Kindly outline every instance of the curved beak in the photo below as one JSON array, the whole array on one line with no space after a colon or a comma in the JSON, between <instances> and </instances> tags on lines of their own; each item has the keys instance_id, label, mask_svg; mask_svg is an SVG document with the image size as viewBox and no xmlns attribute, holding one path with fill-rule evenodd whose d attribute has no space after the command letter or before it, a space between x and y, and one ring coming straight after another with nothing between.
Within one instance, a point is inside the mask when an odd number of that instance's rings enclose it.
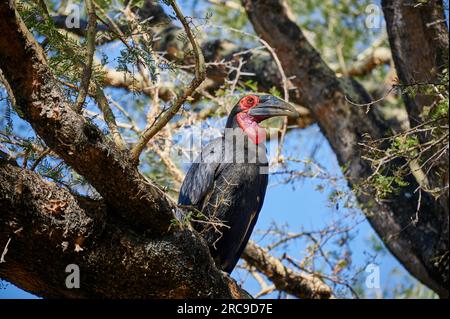
<instances>
[{"instance_id":1,"label":"curved beak","mask_svg":"<svg viewBox=\"0 0 450 319\"><path fill-rule=\"evenodd\" d=\"M248 114L254 117L262 119L267 119L272 117L283 116L287 116L294 119L299 117L300 115L291 104L277 97L270 95L259 95L260 103L248 111Z\"/></svg>"}]
</instances>

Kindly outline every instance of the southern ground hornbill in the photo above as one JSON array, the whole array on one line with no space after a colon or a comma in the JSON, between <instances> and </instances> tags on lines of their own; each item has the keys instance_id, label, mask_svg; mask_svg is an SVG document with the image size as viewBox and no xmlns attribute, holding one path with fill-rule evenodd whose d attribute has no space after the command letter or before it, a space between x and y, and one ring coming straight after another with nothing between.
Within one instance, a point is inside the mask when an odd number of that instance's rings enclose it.
<instances>
[{"instance_id":1,"label":"southern ground hornbill","mask_svg":"<svg viewBox=\"0 0 450 319\"><path fill-rule=\"evenodd\" d=\"M204 219L193 221L193 226L206 240L209 246L211 254L219 268L229 273L233 270L249 239L263 204L268 181L268 167L265 144L266 131L258 125L262 121L272 117L279 116L297 117L298 113L290 104L272 95L252 94L243 97L233 108L228 118L224 135L212 141L202 149L200 156L195 160L187 173L179 194L179 205L194 211Z\"/></svg>"}]
</instances>

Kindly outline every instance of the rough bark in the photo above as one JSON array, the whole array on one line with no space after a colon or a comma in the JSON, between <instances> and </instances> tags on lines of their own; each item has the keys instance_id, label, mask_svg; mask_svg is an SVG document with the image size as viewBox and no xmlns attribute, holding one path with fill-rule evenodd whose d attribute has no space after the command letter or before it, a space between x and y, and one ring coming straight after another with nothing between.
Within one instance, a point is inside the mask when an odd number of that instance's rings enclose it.
<instances>
[{"instance_id":1,"label":"rough bark","mask_svg":"<svg viewBox=\"0 0 450 319\"><path fill-rule=\"evenodd\" d=\"M287 267L278 259L274 257L265 249L256 245L253 241L249 241L242 256L242 257L249 265L254 267L260 271L272 281L277 289L284 291L299 298L316 299L328 299L332 297L332 292L331 288L318 278L314 277L313 275L297 273Z\"/></svg>"},{"instance_id":2,"label":"rough bark","mask_svg":"<svg viewBox=\"0 0 450 319\"><path fill-rule=\"evenodd\" d=\"M0 28L2 32L0 39L0 67L14 94L15 101L21 112L36 132L54 152L82 176L98 191L113 210L127 221L132 222L141 229L152 231L155 235L166 232L174 215L174 204L150 181L146 181L131 162L127 153L118 149L98 128L73 110L73 106L66 99L63 92L48 66L43 51L26 27L17 12L12 6L13 2L3 1L0 4Z\"/></svg>"},{"instance_id":3,"label":"rough bark","mask_svg":"<svg viewBox=\"0 0 450 319\"><path fill-rule=\"evenodd\" d=\"M0 1L0 27L2 34L0 41L0 67L14 95L15 101L25 118L47 145L75 170L86 178L102 196L105 205L73 197L66 191L44 182L34 175L2 163L1 231L2 243L6 244L8 238L12 238L8 255L10 261L2 264L1 277L8 280L29 291L45 297L208 297L242 297L247 295L215 268L206 246L191 231L170 226L174 216L175 206L155 184L143 178L129 160L126 152L121 151L94 125L75 112L67 100L49 68L42 50L28 31L14 7L14 2ZM70 263L77 263L84 274L85 289L69 292L64 286L65 266ZM120 216L120 223L108 222ZM80 251L74 253L74 245Z\"/></svg>"},{"instance_id":4,"label":"rough bark","mask_svg":"<svg viewBox=\"0 0 450 319\"><path fill-rule=\"evenodd\" d=\"M0 68L17 107L36 132L57 155L89 181L102 196L101 202L74 195L34 173L19 167L0 152L0 243L5 261L0 264L0 277L36 295L54 298L68 297L77 298L246 298L251 297L225 274L216 268L204 241L188 227L173 226L175 206L155 184L143 178L130 160L127 152L121 150L94 125L74 111L48 66L45 56L16 11L12 1L2 0L0 4L0 28L2 32L0 39ZM65 269L68 264L78 264L81 274L81 289L67 289L64 283L67 275ZM314 295L310 285L303 285L298 294Z\"/></svg>"},{"instance_id":5,"label":"rough bark","mask_svg":"<svg viewBox=\"0 0 450 319\"><path fill-rule=\"evenodd\" d=\"M408 85L419 83L438 83L442 81L439 77L444 69L448 68L449 35L442 1L428 1L418 5L416 1L403 0L401 1L382 1L382 5L387 27L390 44L397 73L401 84ZM448 219L449 211L449 195L448 188L449 178L448 163L449 155L448 151L436 162L427 175L428 189L444 189L444 191L437 191L439 202L443 209L436 213L443 213L438 219ZM406 94L402 95L407 109L411 128L423 122L422 115L424 108L431 107L439 100L439 96L419 91L413 98ZM425 133L420 136L422 143L432 140L433 136ZM431 149L428 156L434 153L437 149Z\"/></svg>"},{"instance_id":6,"label":"rough bark","mask_svg":"<svg viewBox=\"0 0 450 319\"><path fill-rule=\"evenodd\" d=\"M293 82L299 89L299 102L309 108L331 145L341 166L347 167L345 175L351 186L357 185L369 177L373 172L369 164L361 158L363 150L360 144L364 142L364 137L380 138L388 134L388 127L372 112L366 113L365 108L348 103L345 97L354 102L363 104L370 102L370 97L359 84L348 78L338 78L307 40L300 29L291 18L284 1L276 0L242 0L244 6L257 34L269 43L276 51L288 76L295 76ZM375 201L373 194L357 193L358 201L365 212L369 221L389 249L410 273L435 291L442 297L448 297L448 274L445 270L448 266L448 219L437 218L439 208L433 198L426 193L422 198L418 223L414 226L411 221L416 215L418 196L414 190L419 186L412 176L408 177L409 186L401 188L398 194L381 202Z\"/></svg>"},{"instance_id":7,"label":"rough bark","mask_svg":"<svg viewBox=\"0 0 450 319\"><path fill-rule=\"evenodd\" d=\"M8 280L24 290L42 297L51 298L246 298L250 296L225 274L217 269L203 240L198 237L188 229L180 230L159 237L147 236L116 219L104 202L75 196L51 182L46 181L37 174L20 168L15 164L0 157L0 240L1 252L7 244L4 262L0 264L0 278ZM68 264L77 264L80 269L80 289L68 289L64 283L69 274L65 271Z\"/></svg>"}]
</instances>

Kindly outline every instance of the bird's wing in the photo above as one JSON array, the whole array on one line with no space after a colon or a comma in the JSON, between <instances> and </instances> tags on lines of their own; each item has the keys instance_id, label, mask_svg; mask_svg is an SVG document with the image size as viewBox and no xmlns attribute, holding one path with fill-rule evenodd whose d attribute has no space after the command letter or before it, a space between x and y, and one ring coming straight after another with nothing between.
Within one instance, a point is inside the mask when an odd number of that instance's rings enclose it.
<instances>
[{"instance_id":1,"label":"bird's wing","mask_svg":"<svg viewBox=\"0 0 450 319\"><path fill-rule=\"evenodd\" d=\"M197 206L202 202L208 191L212 189L215 177L223 167L222 161L223 157L223 138L219 138L212 141L206 146L205 146L200 155L191 166L187 173L180 190L178 204L183 205L192 205Z\"/></svg>"},{"instance_id":2,"label":"bird's wing","mask_svg":"<svg viewBox=\"0 0 450 319\"><path fill-rule=\"evenodd\" d=\"M259 213L261 210L264 202L265 192L267 187L268 181L268 176L263 174L262 178L260 190L259 195L259 201L255 206L256 210L252 213L248 222L248 226L245 233L244 233L239 245L235 251L230 259L229 258L230 262L226 264L223 270L226 272L231 273L235 267L239 260L251 236L254 227L257 221ZM232 251L232 247L227 248Z\"/></svg>"}]
</instances>

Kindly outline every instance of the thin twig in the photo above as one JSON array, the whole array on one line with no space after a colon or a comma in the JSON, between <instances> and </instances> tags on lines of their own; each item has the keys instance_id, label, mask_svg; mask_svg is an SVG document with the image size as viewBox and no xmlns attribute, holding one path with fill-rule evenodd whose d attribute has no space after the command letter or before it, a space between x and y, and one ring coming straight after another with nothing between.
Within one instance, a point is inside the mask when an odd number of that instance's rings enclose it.
<instances>
[{"instance_id":1,"label":"thin twig","mask_svg":"<svg viewBox=\"0 0 450 319\"><path fill-rule=\"evenodd\" d=\"M86 39L87 46L86 55L81 82L78 95L76 101L76 111L80 113L82 109L89 91L89 86L92 74L93 62L93 58L95 51L95 44L97 21L94 6L91 0L85 0L86 8L88 15L88 23Z\"/></svg>"},{"instance_id":2,"label":"thin twig","mask_svg":"<svg viewBox=\"0 0 450 319\"><path fill-rule=\"evenodd\" d=\"M125 144L119 131L118 128L115 117L111 109L104 93L98 84L96 90L96 99L99 106L103 114L104 119L106 123L116 145L121 149L126 149Z\"/></svg>"},{"instance_id":3,"label":"thin twig","mask_svg":"<svg viewBox=\"0 0 450 319\"><path fill-rule=\"evenodd\" d=\"M173 117L178 111L186 100L192 95L197 87L202 83L205 78L205 64L203 55L201 49L196 40L191 30L189 25L180 9L174 0L169 1L177 17L180 21L192 46L195 59L195 77L184 91L182 95L178 97L171 107L167 110L155 124L145 129L140 139L132 150L131 153L131 158L135 163L139 163L139 157L145 147L151 138L159 132Z\"/></svg>"},{"instance_id":4,"label":"thin twig","mask_svg":"<svg viewBox=\"0 0 450 319\"><path fill-rule=\"evenodd\" d=\"M258 39L266 48L272 56L279 71L280 75L282 79L284 95L284 100L289 103L289 92L288 85L289 83L281 63L274 49L270 46L268 42L260 38ZM288 124L288 119L286 116L283 120L283 125L281 131L281 135L277 150L276 156L277 162L280 162L280 158L284 142Z\"/></svg>"},{"instance_id":5,"label":"thin twig","mask_svg":"<svg viewBox=\"0 0 450 319\"><path fill-rule=\"evenodd\" d=\"M167 152L162 150L157 146L156 145L152 148L155 152L160 158L162 162L166 167L171 175L173 176L175 184L176 187L179 188L184 178L184 174L175 164L171 159Z\"/></svg>"},{"instance_id":6,"label":"thin twig","mask_svg":"<svg viewBox=\"0 0 450 319\"><path fill-rule=\"evenodd\" d=\"M0 258L0 263L4 263L6 262L4 258L5 257L7 252L8 252L8 247L11 241L11 237L10 236L5 246Z\"/></svg>"},{"instance_id":7,"label":"thin twig","mask_svg":"<svg viewBox=\"0 0 450 319\"><path fill-rule=\"evenodd\" d=\"M368 103L357 103L350 100L347 96L347 95L344 96L346 101L351 104L355 106L359 106L360 107L365 106L366 108L366 112L367 114L370 110L372 105L373 105L384 100L384 99L392 93L392 91L396 89L398 87L395 85L393 85L381 98L374 100Z\"/></svg>"}]
</instances>

